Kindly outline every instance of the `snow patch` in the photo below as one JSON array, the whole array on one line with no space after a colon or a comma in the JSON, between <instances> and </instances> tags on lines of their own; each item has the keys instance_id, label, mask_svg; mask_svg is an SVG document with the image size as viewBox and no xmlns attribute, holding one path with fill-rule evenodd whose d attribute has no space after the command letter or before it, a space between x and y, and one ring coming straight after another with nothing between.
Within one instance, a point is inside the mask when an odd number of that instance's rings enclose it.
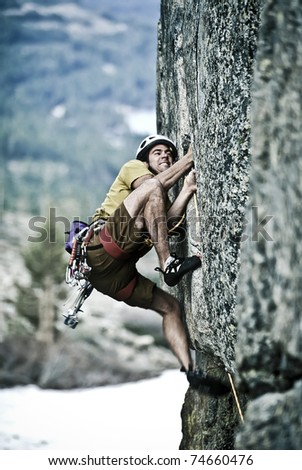
<instances>
[{"instance_id":1,"label":"snow patch","mask_svg":"<svg viewBox=\"0 0 302 470\"><path fill-rule=\"evenodd\" d=\"M119 105L116 108L119 113L123 115L126 122L130 130L133 134L142 135L148 135L156 133L156 113L154 109L135 109L129 106Z\"/></svg>"},{"instance_id":2,"label":"snow patch","mask_svg":"<svg viewBox=\"0 0 302 470\"><path fill-rule=\"evenodd\" d=\"M54 107L51 111L51 115L56 118L59 119L63 118L65 116L66 112L66 106L61 104Z\"/></svg>"},{"instance_id":3,"label":"snow patch","mask_svg":"<svg viewBox=\"0 0 302 470\"><path fill-rule=\"evenodd\" d=\"M153 450L178 450L181 438L181 421L180 412L188 385L185 375L176 370L166 372L160 377L127 384L89 389L66 391L42 390L35 386L18 387L0 390L0 412L1 416L0 433L0 448L15 450L37 449L70 450L86 449L127 450L132 449L148 451Z\"/></svg>"}]
</instances>

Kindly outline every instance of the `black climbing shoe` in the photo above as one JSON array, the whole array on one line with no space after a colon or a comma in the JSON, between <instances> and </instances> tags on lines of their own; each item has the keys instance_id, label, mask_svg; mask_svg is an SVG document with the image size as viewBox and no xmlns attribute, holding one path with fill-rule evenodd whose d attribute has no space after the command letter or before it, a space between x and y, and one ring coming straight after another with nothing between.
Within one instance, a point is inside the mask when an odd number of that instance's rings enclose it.
<instances>
[{"instance_id":1,"label":"black climbing shoe","mask_svg":"<svg viewBox=\"0 0 302 470\"><path fill-rule=\"evenodd\" d=\"M230 387L229 387L221 381L212 377L206 376L201 372L197 370L187 372L187 378L191 387L199 391L204 394L214 396L222 396L228 394L230 391Z\"/></svg>"},{"instance_id":2,"label":"black climbing shoe","mask_svg":"<svg viewBox=\"0 0 302 470\"><path fill-rule=\"evenodd\" d=\"M175 254L171 254L171 261L163 272L160 268L156 268L157 271L161 271L164 275L164 280L167 285L171 287L176 285L182 278L187 272L193 271L201 266L201 261L199 257L195 255L190 257L182 258L178 258Z\"/></svg>"}]
</instances>

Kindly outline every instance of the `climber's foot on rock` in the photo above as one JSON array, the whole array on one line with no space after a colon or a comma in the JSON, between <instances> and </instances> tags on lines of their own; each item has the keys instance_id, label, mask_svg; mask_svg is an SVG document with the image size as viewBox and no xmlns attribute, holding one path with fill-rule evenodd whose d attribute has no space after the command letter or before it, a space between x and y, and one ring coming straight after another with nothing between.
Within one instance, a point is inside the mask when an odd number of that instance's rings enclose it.
<instances>
[{"instance_id":1,"label":"climber's foot on rock","mask_svg":"<svg viewBox=\"0 0 302 470\"><path fill-rule=\"evenodd\" d=\"M164 276L164 280L167 285L171 287L179 283L183 276L188 273L193 271L201 266L201 261L200 256L194 255L190 257L180 258L174 253L166 260L165 266L163 270L159 268L155 268L156 271L162 272Z\"/></svg>"},{"instance_id":2,"label":"climber's foot on rock","mask_svg":"<svg viewBox=\"0 0 302 470\"><path fill-rule=\"evenodd\" d=\"M221 381L215 378L209 376L205 374L198 370L191 370L186 373L188 381L191 387L196 390L203 394L215 396L222 396L228 394L230 391L230 387Z\"/></svg>"}]
</instances>

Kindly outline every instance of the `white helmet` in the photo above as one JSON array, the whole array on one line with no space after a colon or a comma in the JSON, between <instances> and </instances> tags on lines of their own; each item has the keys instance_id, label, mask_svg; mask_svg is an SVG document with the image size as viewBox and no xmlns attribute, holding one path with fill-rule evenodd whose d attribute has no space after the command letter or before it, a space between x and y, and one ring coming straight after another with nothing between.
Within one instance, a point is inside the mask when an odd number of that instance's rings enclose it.
<instances>
[{"instance_id":1,"label":"white helmet","mask_svg":"<svg viewBox=\"0 0 302 470\"><path fill-rule=\"evenodd\" d=\"M147 160L148 153L151 149L153 147L158 144L162 144L166 145L171 149L173 161L177 158L177 150L175 145L168 137L161 135L152 135L147 137L140 143L140 144L137 150L136 155L136 159L143 161Z\"/></svg>"}]
</instances>

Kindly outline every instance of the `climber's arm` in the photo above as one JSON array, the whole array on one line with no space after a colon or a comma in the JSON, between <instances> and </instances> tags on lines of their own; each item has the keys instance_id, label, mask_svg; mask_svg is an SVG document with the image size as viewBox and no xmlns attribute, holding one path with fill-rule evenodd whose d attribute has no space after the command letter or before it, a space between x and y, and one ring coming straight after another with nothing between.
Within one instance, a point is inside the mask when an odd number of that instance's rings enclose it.
<instances>
[{"instance_id":1,"label":"climber's arm","mask_svg":"<svg viewBox=\"0 0 302 470\"><path fill-rule=\"evenodd\" d=\"M193 159L192 148L191 145L186 155L181 158L169 168L162 172L156 175L155 178L159 180L165 190L169 190L176 182L192 168L193 164Z\"/></svg>"},{"instance_id":2,"label":"climber's arm","mask_svg":"<svg viewBox=\"0 0 302 470\"><path fill-rule=\"evenodd\" d=\"M183 187L179 194L169 209L167 213L167 217L169 224L169 226L179 219L184 213L188 203L196 191L196 183L195 170L191 170L185 179Z\"/></svg>"}]
</instances>

